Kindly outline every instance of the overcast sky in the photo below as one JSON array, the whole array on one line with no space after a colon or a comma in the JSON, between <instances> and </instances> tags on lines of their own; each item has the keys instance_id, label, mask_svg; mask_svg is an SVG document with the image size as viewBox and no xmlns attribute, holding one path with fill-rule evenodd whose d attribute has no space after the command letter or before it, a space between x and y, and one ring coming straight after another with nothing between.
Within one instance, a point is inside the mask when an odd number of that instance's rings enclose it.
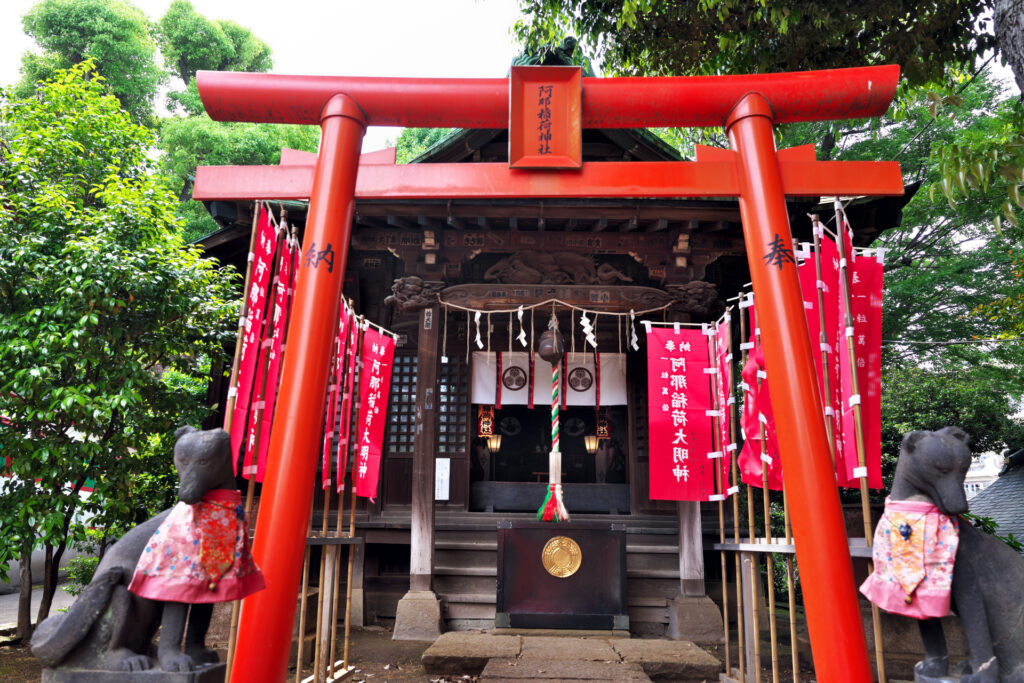
<instances>
[{"instance_id":1,"label":"overcast sky","mask_svg":"<svg viewBox=\"0 0 1024 683\"><path fill-rule=\"evenodd\" d=\"M275 74L326 74L360 76L460 77L503 77L517 51L509 32L518 15L518 0L287 0L273 3L260 0L191 0L198 12L211 19L231 19L249 28L272 48ZM9 85L18 79L21 54L35 45L23 32L21 18L37 0L0 0L0 84ZM398 128L369 128L364 144L365 151L383 148L387 139L396 139ZM136 0L132 1L154 22L166 12L171 0Z\"/></svg>"}]
</instances>

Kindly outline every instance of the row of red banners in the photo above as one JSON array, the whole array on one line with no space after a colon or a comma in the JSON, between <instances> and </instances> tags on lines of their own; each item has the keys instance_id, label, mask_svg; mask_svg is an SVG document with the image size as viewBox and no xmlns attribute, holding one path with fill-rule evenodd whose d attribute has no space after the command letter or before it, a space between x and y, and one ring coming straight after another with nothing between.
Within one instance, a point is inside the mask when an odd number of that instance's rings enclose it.
<instances>
[{"instance_id":1,"label":"row of red banners","mask_svg":"<svg viewBox=\"0 0 1024 683\"><path fill-rule=\"evenodd\" d=\"M331 484L331 452L336 448L336 458L334 482L338 493L343 489L347 457L351 449L354 434L356 450L354 472L356 494L373 500L377 494L381 458L395 348L394 337L370 326L345 305L340 316L327 403L327 412L322 454L321 485L326 490ZM357 421L353 427L351 420L358 405ZM359 394L354 394L358 382Z\"/></svg>"},{"instance_id":2,"label":"row of red banners","mask_svg":"<svg viewBox=\"0 0 1024 683\"><path fill-rule=\"evenodd\" d=\"M729 481L730 459L735 453L741 481L753 486L782 490L783 476L768 377L752 293L740 302L740 313L749 315L749 336L739 347L746 360L739 383L744 401L740 424L744 441L739 453L729 417L735 398L733 392L730 314L714 327L695 328L647 326L650 493L651 499L706 501L719 500L737 490ZM820 255L807 254L798 269L812 345L821 396L823 401L823 419L831 426L834 442L837 484L844 487L858 487L863 477L870 488L882 488L880 435L881 395L882 255L854 255L847 238L842 253L851 255L848 263L833 240L822 237ZM859 448L855 412L859 405L863 451ZM842 287L842 274L846 273L847 291Z\"/></svg>"},{"instance_id":3,"label":"row of red banners","mask_svg":"<svg viewBox=\"0 0 1024 683\"><path fill-rule=\"evenodd\" d=\"M244 317L240 322L241 341L236 384L228 390L237 398L230 420L232 450L236 455L241 451L241 476L263 482L266 473L271 429L284 354L287 325L298 271L299 246L289 240L284 229L275 230L264 207L258 207L255 248L250 257L252 266ZM355 468L356 495L373 498L376 494L395 344L393 336L373 328L346 305L342 306L327 398L321 484L326 490L332 481L330 455L337 445L337 455L333 480L339 493L344 485L347 458L352 448L352 415L359 409L354 431L357 440ZM272 308L267 307L273 291ZM240 472L236 458L235 473ZM355 394L357 378L359 393Z\"/></svg>"}]
</instances>

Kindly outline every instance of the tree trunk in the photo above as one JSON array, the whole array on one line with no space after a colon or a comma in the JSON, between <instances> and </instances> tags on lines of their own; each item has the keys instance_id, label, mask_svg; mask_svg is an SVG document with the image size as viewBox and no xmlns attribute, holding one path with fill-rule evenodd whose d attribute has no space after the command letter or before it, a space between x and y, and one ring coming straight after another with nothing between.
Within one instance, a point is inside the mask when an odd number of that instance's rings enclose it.
<instances>
[{"instance_id":1,"label":"tree trunk","mask_svg":"<svg viewBox=\"0 0 1024 683\"><path fill-rule=\"evenodd\" d=\"M60 555L54 556L54 548L51 544L46 544L45 549L44 574L41 599L37 614L36 623L41 623L44 619L48 617L56 587Z\"/></svg>"},{"instance_id":2,"label":"tree trunk","mask_svg":"<svg viewBox=\"0 0 1024 683\"><path fill-rule=\"evenodd\" d=\"M1018 88L1024 93L1024 0L995 0L993 8L994 32L1001 54L1011 67Z\"/></svg>"},{"instance_id":3,"label":"tree trunk","mask_svg":"<svg viewBox=\"0 0 1024 683\"><path fill-rule=\"evenodd\" d=\"M31 562L32 548L33 542L29 539L23 542L19 564L19 579L20 583L19 592L17 626L16 637L23 642L28 642L32 633L31 610L32 576Z\"/></svg>"}]
</instances>

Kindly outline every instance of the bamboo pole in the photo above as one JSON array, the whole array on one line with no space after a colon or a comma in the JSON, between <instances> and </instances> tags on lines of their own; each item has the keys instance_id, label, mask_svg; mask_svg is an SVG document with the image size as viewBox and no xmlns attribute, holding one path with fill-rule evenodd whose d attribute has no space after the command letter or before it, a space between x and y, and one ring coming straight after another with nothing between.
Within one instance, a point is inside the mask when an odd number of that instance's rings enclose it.
<instances>
[{"instance_id":1,"label":"bamboo pole","mask_svg":"<svg viewBox=\"0 0 1024 683\"><path fill-rule=\"evenodd\" d=\"M790 635L791 659L791 665L794 683L799 683L799 659L797 645L796 610L796 604L794 586L795 577L793 555L787 554L786 560L787 583ZM785 537L787 545L793 543L789 513L787 492L784 485L783 494L783 500L785 527Z\"/></svg>"},{"instance_id":2,"label":"bamboo pole","mask_svg":"<svg viewBox=\"0 0 1024 683\"><path fill-rule=\"evenodd\" d=\"M324 623L326 600L328 596L327 592L326 575L329 554L333 563L336 552L330 552L327 545L321 544L320 571L318 586L318 602L314 657L314 680L318 683L327 677L328 668L332 663L328 652L328 659L324 660L322 637L324 628L328 628L329 624ZM324 470L321 474L321 480L327 483L322 486L323 500L320 536L322 540L327 538L329 530L330 510L330 474L333 459L330 452L330 443L334 435L325 431L324 438L327 442L328 456L323 464ZM340 347L347 342L339 337L335 342L331 376L332 382L328 383L328 399L326 403L329 409L331 405L330 394L334 391L340 391L340 387L336 385L337 380L336 365L343 351ZM325 430L327 424L334 424L336 415L327 415L325 421ZM337 405L333 408L337 412Z\"/></svg>"},{"instance_id":3,"label":"bamboo pole","mask_svg":"<svg viewBox=\"0 0 1024 683\"><path fill-rule=\"evenodd\" d=\"M754 662L749 663L755 674L755 683L761 683L761 661L760 628L758 609L759 603L759 597L757 588L759 568L759 559L757 554L752 554L751 589L752 604L751 608L752 620L752 631L754 639ZM755 533L753 487L747 484L746 488L747 498L747 520L749 543L755 543ZM747 318L740 308L740 320L741 340L747 339ZM741 368L745 367L749 354L741 347Z\"/></svg>"},{"instance_id":4,"label":"bamboo pole","mask_svg":"<svg viewBox=\"0 0 1024 683\"><path fill-rule=\"evenodd\" d=\"M314 654L314 680L319 683L326 674L326 662L323 658L321 639L322 631L324 627L325 597L325 576L328 552L326 545L321 545L320 560L320 573L318 581L318 599ZM330 502L329 488L324 490L324 498L321 529L320 535L321 539L326 538L328 529Z\"/></svg>"},{"instance_id":5,"label":"bamboo pole","mask_svg":"<svg viewBox=\"0 0 1024 683\"><path fill-rule=\"evenodd\" d=\"M772 552L765 553L766 559L767 585L766 585L768 608L772 674L773 683L779 683L779 670L777 632L776 605L774 590L774 561ZM765 542L770 545L772 540L770 513L770 493L767 469L763 469L763 485L762 492ZM766 430L762 423L760 430L762 455L766 455Z\"/></svg>"},{"instance_id":6,"label":"bamboo pole","mask_svg":"<svg viewBox=\"0 0 1024 683\"><path fill-rule=\"evenodd\" d=\"M232 418L237 398L237 390L234 391L240 364L240 355L244 336L243 332L248 311L247 297L243 296L236 338L236 344L233 357L231 374L229 381L229 390L226 404L223 429L229 433L231 430ZM257 228L259 212L259 203L254 201L250 240L247 263L244 278L243 293L248 291L250 285L257 237Z\"/></svg>"},{"instance_id":7,"label":"bamboo pole","mask_svg":"<svg viewBox=\"0 0 1024 683\"><path fill-rule=\"evenodd\" d=\"M305 634L305 630L307 613L307 602L309 567L311 562L310 551L310 547L307 542L305 547L303 565L302 576L300 588L300 612L299 619L298 640L296 654L296 666L295 683L301 683L302 678ZM312 509L311 509L307 527L311 532L312 522Z\"/></svg>"},{"instance_id":8,"label":"bamboo pole","mask_svg":"<svg viewBox=\"0 0 1024 683\"><path fill-rule=\"evenodd\" d=\"M840 288L844 303L845 315L844 323L846 330L851 330L854 325L851 308L851 297L847 275L847 258L844 234L845 228L845 215L841 204L837 197L834 203L840 260ZM880 618L878 607L872 603L873 636L875 647L876 665L879 681L886 681ZM859 477L862 517L866 544L869 549L873 546L873 531L871 525L867 477ZM865 468L865 445L862 420L861 405L857 403L852 406L854 419L858 467ZM856 397L860 395L859 380L857 370L855 345L853 336L846 333L846 339L851 368L851 391ZM869 572L873 570L873 562L869 561Z\"/></svg>"},{"instance_id":9,"label":"bamboo pole","mask_svg":"<svg viewBox=\"0 0 1024 683\"><path fill-rule=\"evenodd\" d=\"M745 681L745 642L741 568L741 558L740 553L734 553L734 562L737 611L737 641L739 677L741 681ZM728 309L724 317L729 327L726 339L727 348L726 379L729 395L732 400L727 406L729 413L732 441L731 445L735 444L736 436L739 432L738 427L738 418L735 397L735 390L732 373L732 336L731 315ZM737 545L740 541L740 512L738 495L733 495L733 540ZM737 451L734 447L729 453L733 486L739 486L737 459Z\"/></svg>"},{"instance_id":10,"label":"bamboo pole","mask_svg":"<svg viewBox=\"0 0 1024 683\"><path fill-rule=\"evenodd\" d=\"M254 202L250 241L244 279L242 305L236 337L236 343L229 382L229 390L225 410L223 429L230 435L232 427L233 415L237 400L237 383L240 364L240 357L243 341L245 324L248 314L248 297L243 293L248 292L250 286L258 231L257 227L260 209L259 203ZM225 680L229 680L233 663L241 601L235 600L232 604L232 612L229 627L229 640L226 658ZM251 484L247 479L245 518L249 524L249 528L256 528L250 516L251 508Z\"/></svg>"},{"instance_id":11,"label":"bamboo pole","mask_svg":"<svg viewBox=\"0 0 1024 683\"><path fill-rule=\"evenodd\" d=\"M332 609L331 635L330 639L331 645L329 658L330 662L330 668L329 675L332 680L335 676L336 658L337 616L340 597L340 574L341 554L339 549L334 556L337 567L334 573L334 585L332 591L333 602ZM342 537L345 495L348 487L344 487L344 481L339 497L335 529L335 538ZM339 442L339 450L342 444Z\"/></svg>"},{"instance_id":12,"label":"bamboo pole","mask_svg":"<svg viewBox=\"0 0 1024 683\"><path fill-rule=\"evenodd\" d=\"M345 623L343 659L343 666L346 670L352 668L349 658L351 623L352 583L355 548L354 542L355 536L355 519L357 499L353 483L350 506L350 524L348 537L354 543L349 546L347 577Z\"/></svg>"},{"instance_id":13,"label":"bamboo pole","mask_svg":"<svg viewBox=\"0 0 1024 683\"><path fill-rule=\"evenodd\" d=\"M726 378L717 378L717 373L711 373L712 381L716 383L712 391L712 407L717 413L713 420L713 438L714 450L725 457L725 446L721 438L721 426L723 422L725 406L720 404L719 399L718 382L724 382ZM726 672L728 673L731 660L731 649L728 613L727 567L726 552L723 548L720 553L723 604L724 642ZM725 521L724 514L725 507L724 500L726 489L723 479L721 466L717 460L713 460L716 477L718 494L722 497L718 501L719 535L721 545L725 543ZM715 327L711 325L708 336L708 351L712 368L718 369L717 352L717 340L715 334Z\"/></svg>"},{"instance_id":14,"label":"bamboo pole","mask_svg":"<svg viewBox=\"0 0 1024 683\"><path fill-rule=\"evenodd\" d=\"M772 553L768 552L766 558L768 615L773 683L778 683L779 676L776 607L774 588L774 559ZM772 544L772 538L770 512L770 499L769 476L767 466L767 433L765 423L759 419L760 448L762 463L762 493L765 543ZM759 393L762 381L760 370L756 380ZM755 328L754 332L756 339L760 339L759 329Z\"/></svg>"},{"instance_id":15,"label":"bamboo pole","mask_svg":"<svg viewBox=\"0 0 1024 683\"><path fill-rule=\"evenodd\" d=\"M823 393L822 400L824 408L826 429L830 454L834 468L836 459L835 448L834 409L832 405L830 344L829 343L825 315L825 308L821 254L821 239L823 235L823 228L817 214L809 214L813 227L813 245L815 257L816 282L821 284L816 285L816 290L819 325L819 346L821 355L823 382Z\"/></svg>"}]
</instances>

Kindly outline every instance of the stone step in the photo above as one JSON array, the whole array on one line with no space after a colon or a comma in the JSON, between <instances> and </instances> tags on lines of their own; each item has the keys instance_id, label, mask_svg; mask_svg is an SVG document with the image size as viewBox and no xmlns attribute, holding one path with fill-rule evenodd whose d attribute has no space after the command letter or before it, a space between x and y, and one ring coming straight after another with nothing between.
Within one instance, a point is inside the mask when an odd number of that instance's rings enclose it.
<instances>
[{"instance_id":1,"label":"stone step","mask_svg":"<svg viewBox=\"0 0 1024 683\"><path fill-rule=\"evenodd\" d=\"M503 635L488 633L451 632L443 634L423 654L423 664L428 674L454 676L483 676L481 680L492 682L508 680L624 680L628 681L669 680L693 683L717 679L721 668L720 661L692 643L679 641L609 637L605 634L584 638L577 631L560 638L549 631L546 635Z\"/></svg>"},{"instance_id":2,"label":"stone step","mask_svg":"<svg viewBox=\"0 0 1024 683\"><path fill-rule=\"evenodd\" d=\"M637 663L607 662L531 660L523 661L516 659L490 659L484 669L479 680L488 683L501 683L526 680L546 682L563 681L593 681L597 682L630 681L640 683L652 681Z\"/></svg>"}]
</instances>

